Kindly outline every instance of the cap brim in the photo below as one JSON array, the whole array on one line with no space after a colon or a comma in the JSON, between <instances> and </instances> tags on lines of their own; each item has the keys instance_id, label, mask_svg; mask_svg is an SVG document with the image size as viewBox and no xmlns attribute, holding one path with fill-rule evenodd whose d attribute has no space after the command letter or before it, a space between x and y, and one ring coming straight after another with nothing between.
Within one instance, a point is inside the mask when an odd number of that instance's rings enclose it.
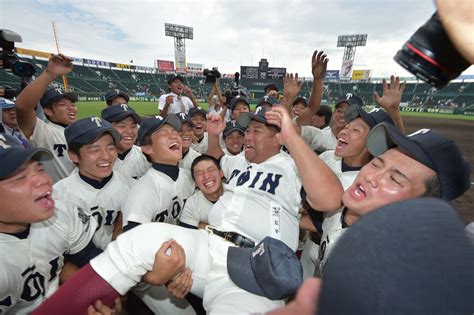
<instances>
[{"instance_id":1,"label":"cap brim","mask_svg":"<svg viewBox=\"0 0 474 315\"><path fill-rule=\"evenodd\" d=\"M106 133L109 133L112 137L115 143L116 143L120 142L121 138L120 134L114 129L112 128L105 128L107 129L98 128L84 134L71 140L71 143L85 144L89 144L93 142L96 138L97 139Z\"/></svg>"},{"instance_id":2,"label":"cap brim","mask_svg":"<svg viewBox=\"0 0 474 315\"><path fill-rule=\"evenodd\" d=\"M5 153L4 152L2 159L8 159L8 162L2 165L0 172L0 178L4 178L8 177L16 172L22 165L31 160L38 161L45 161L53 159L51 152L43 148L36 148L26 149L18 148L14 148Z\"/></svg>"},{"instance_id":3,"label":"cap brim","mask_svg":"<svg viewBox=\"0 0 474 315\"><path fill-rule=\"evenodd\" d=\"M125 119L130 116L134 119L136 123L140 123L141 121L141 119L139 115L135 113L129 111L129 112L124 111L116 115L112 116L107 119L104 119L110 122L119 122Z\"/></svg>"},{"instance_id":4,"label":"cap brim","mask_svg":"<svg viewBox=\"0 0 474 315\"><path fill-rule=\"evenodd\" d=\"M224 130L223 134L224 138L231 134L232 132L237 131L242 132L240 133L245 133L245 132L242 128L236 127L232 127L232 128L225 130Z\"/></svg>"},{"instance_id":5,"label":"cap brim","mask_svg":"<svg viewBox=\"0 0 474 315\"><path fill-rule=\"evenodd\" d=\"M361 107L357 105L353 104L345 111L344 116L346 123L349 123L359 117L371 128L373 128L376 124L376 122L372 116L368 113Z\"/></svg>"},{"instance_id":6,"label":"cap brim","mask_svg":"<svg viewBox=\"0 0 474 315\"><path fill-rule=\"evenodd\" d=\"M231 280L239 287L251 293L261 296L265 296L265 294L258 284L252 271L251 260L251 254L256 248L249 248L229 247L227 255L227 270Z\"/></svg>"},{"instance_id":7,"label":"cap brim","mask_svg":"<svg viewBox=\"0 0 474 315\"><path fill-rule=\"evenodd\" d=\"M264 118L249 112L243 112L245 113L241 113L238 119L238 123L244 128L247 128L251 121L254 120L265 124L267 123L265 119Z\"/></svg>"},{"instance_id":8,"label":"cap brim","mask_svg":"<svg viewBox=\"0 0 474 315\"><path fill-rule=\"evenodd\" d=\"M43 105L43 107L48 105L59 101L65 98L69 100L74 103L78 101L78 98L75 94L71 93L67 92L69 93L60 94L53 98L47 103Z\"/></svg>"},{"instance_id":9,"label":"cap brim","mask_svg":"<svg viewBox=\"0 0 474 315\"><path fill-rule=\"evenodd\" d=\"M366 145L369 152L374 156L379 156L391 148L398 147L406 153L412 158L425 165L435 171L437 170L430 158L416 142L412 141L401 133L398 130L394 125L384 122L374 126L367 137Z\"/></svg>"}]
</instances>

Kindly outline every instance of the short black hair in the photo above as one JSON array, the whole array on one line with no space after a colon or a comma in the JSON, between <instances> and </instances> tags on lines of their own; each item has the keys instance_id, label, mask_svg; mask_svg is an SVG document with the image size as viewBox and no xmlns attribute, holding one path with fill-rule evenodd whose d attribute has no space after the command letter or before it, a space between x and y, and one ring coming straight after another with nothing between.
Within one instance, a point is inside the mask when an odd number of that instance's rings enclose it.
<instances>
[{"instance_id":1,"label":"short black hair","mask_svg":"<svg viewBox=\"0 0 474 315\"><path fill-rule=\"evenodd\" d=\"M152 144L151 134L146 134L141 144L141 146L150 145ZM149 163L153 163L153 162L150 156L146 153L142 151L146 158Z\"/></svg>"},{"instance_id":2,"label":"short black hair","mask_svg":"<svg viewBox=\"0 0 474 315\"><path fill-rule=\"evenodd\" d=\"M423 193L423 197L431 197L442 198L441 184L437 175L434 175L425 182L425 186L426 190L424 194Z\"/></svg>"},{"instance_id":3,"label":"short black hair","mask_svg":"<svg viewBox=\"0 0 474 315\"><path fill-rule=\"evenodd\" d=\"M206 154L204 154L195 158L191 165L191 171L192 179L195 180L194 172L194 168L196 165L198 163L202 161L210 161L214 163L217 167L220 172L221 169L220 164L218 160L214 157Z\"/></svg>"}]
</instances>

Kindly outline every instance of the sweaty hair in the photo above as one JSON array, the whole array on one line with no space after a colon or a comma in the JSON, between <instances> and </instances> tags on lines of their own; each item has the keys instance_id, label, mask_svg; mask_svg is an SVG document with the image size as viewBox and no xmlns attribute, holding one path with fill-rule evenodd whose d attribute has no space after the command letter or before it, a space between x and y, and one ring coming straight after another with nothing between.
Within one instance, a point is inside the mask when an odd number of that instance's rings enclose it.
<instances>
[{"instance_id":1,"label":"sweaty hair","mask_svg":"<svg viewBox=\"0 0 474 315\"><path fill-rule=\"evenodd\" d=\"M201 162L202 161L210 161L214 163L220 172L221 169L220 164L218 160L212 156L204 154L195 158L191 166L191 171L192 179L195 180L194 173L194 169L197 163Z\"/></svg>"},{"instance_id":2,"label":"sweaty hair","mask_svg":"<svg viewBox=\"0 0 474 315\"><path fill-rule=\"evenodd\" d=\"M437 175L434 175L425 182L425 185L426 191L423 195L423 197L432 197L441 198L442 194L441 188L441 184Z\"/></svg>"}]
</instances>

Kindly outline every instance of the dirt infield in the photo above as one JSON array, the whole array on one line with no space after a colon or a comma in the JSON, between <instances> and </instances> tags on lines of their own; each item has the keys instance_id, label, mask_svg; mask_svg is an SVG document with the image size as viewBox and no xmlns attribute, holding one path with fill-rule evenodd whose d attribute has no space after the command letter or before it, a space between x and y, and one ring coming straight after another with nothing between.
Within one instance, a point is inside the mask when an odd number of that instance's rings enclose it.
<instances>
[{"instance_id":1,"label":"dirt infield","mask_svg":"<svg viewBox=\"0 0 474 315\"><path fill-rule=\"evenodd\" d=\"M440 119L406 116L402 116L406 127L406 132L410 133L422 128L428 128L436 131L454 140L462 151L465 157L469 160L471 167L471 175L470 173L471 183L474 183L474 121L464 120ZM474 221L474 185L471 184L471 188L462 196L454 201L453 203L466 223Z\"/></svg>"}]
</instances>

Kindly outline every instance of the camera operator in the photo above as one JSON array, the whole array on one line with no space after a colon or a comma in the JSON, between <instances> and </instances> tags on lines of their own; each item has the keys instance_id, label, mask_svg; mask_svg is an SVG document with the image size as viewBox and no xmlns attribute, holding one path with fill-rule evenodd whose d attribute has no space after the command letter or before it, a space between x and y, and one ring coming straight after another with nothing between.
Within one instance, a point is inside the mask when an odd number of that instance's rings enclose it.
<instances>
[{"instance_id":1,"label":"camera operator","mask_svg":"<svg viewBox=\"0 0 474 315\"><path fill-rule=\"evenodd\" d=\"M0 97L0 109L2 113L0 117L0 132L8 134L13 136L23 147L27 148L32 147L27 141L20 131L17 123L15 102L2 97Z\"/></svg>"},{"instance_id":2,"label":"camera operator","mask_svg":"<svg viewBox=\"0 0 474 315\"><path fill-rule=\"evenodd\" d=\"M226 123L230 118L230 111L227 110L227 106L224 102L224 97L223 97L219 86L218 79L216 79L210 92L209 97L209 114L219 114Z\"/></svg>"},{"instance_id":3,"label":"camera operator","mask_svg":"<svg viewBox=\"0 0 474 315\"><path fill-rule=\"evenodd\" d=\"M159 101L158 108L160 112L160 116L164 117L171 112L173 114L178 113L188 113L189 109L199 106L193 94L192 90L188 87L184 85L184 80L181 75L171 74L168 79L169 93L160 96ZM183 92L186 96L182 96Z\"/></svg>"}]
</instances>

